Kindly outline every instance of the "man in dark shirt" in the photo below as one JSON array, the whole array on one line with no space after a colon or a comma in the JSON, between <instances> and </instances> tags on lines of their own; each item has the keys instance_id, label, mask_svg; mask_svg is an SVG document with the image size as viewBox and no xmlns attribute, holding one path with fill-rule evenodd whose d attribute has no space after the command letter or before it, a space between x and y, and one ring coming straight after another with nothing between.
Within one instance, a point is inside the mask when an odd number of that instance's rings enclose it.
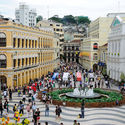
<instances>
[{"instance_id":1,"label":"man in dark shirt","mask_svg":"<svg viewBox=\"0 0 125 125\"><path fill-rule=\"evenodd\" d=\"M35 112L35 114L33 116L34 121L34 125L37 125L37 112Z\"/></svg>"},{"instance_id":2,"label":"man in dark shirt","mask_svg":"<svg viewBox=\"0 0 125 125\"><path fill-rule=\"evenodd\" d=\"M40 116L40 112L38 107L36 112L37 114L37 120L39 123Z\"/></svg>"},{"instance_id":3,"label":"man in dark shirt","mask_svg":"<svg viewBox=\"0 0 125 125\"><path fill-rule=\"evenodd\" d=\"M1 101L0 103L0 107L1 117L3 113L3 106Z\"/></svg>"}]
</instances>

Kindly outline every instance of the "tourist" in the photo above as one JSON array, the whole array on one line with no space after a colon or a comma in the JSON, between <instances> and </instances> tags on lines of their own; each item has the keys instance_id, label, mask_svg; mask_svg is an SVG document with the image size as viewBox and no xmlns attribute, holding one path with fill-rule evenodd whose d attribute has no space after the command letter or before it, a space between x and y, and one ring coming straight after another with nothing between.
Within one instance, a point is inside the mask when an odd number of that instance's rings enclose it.
<instances>
[{"instance_id":1,"label":"tourist","mask_svg":"<svg viewBox=\"0 0 125 125\"><path fill-rule=\"evenodd\" d=\"M25 104L26 97L25 93L22 98L22 100Z\"/></svg>"},{"instance_id":2,"label":"tourist","mask_svg":"<svg viewBox=\"0 0 125 125\"><path fill-rule=\"evenodd\" d=\"M33 119L34 125L37 125L37 114L38 113L34 112Z\"/></svg>"},{"instance_id":3,"label":"tourist","mask_svg":"<svg viewBox=\"0 0 125 125\"><path fill-rule=\"evenodd\" d=\"M18 96L19 98L21 94L21 90L19 89L18 89Z\"/></svg>"},{"instance_id":4,"label":"tourist","mask_svg":"<svg viewBox=\"0 0 125 125\"><path fill-rule=\"evenodd\" d=\"M33 116L36 111L36 107L35 102L32 106Z\"/></svg>"},{"instance_id":5,"label":"tourist","mask_svg":"<svg viewBox=\"0 0 125 125\"><path fill-rule=\"evenodd\" d=\"M3 95L4 95L4 99L8 98L7 97L7 90L4 90Z\"/></svg>"},{"instance_id":6,"label":"tourist","mask_svg":"<svg viewBox=\"0 0 125 125\"><path fill-rule=\"evenodd\" d=\"M84 104L85 106L84 102L85 104L84 100L82 100L81 107L81 118L84 118Z\"/></svg>"},{"instance_id":7,"label":"tourist","mask_svg":"<svg viewBox=\"0 0 125 125\"><path fill-rule=\"evenodd\" d=\"M23 114L24 114L24 106L23 102L21 102L20 107L20 112L18 113Z\"/></svg>"},{"instance_id":8,"label":"tourist","mask_svg":"<svg viewBox=\"0 0 125 125\"><path fill-rule=\"evenodd\" d=\"M9 104L6 98L6 101L4 103L4 108L6 112L6 115L9 111Z\"/></svg>"},{"instance_id":9,"label":"tourist","mask_svg":"<svg viewBox=\"0 0 125 125\"><path fill-rule=\"evenodd\" d=\"M98 82L98 88L100 88L100 79Z\"/></svg>"},{"instance_id":10,"label":"tourist","mask_svg":"<svg viewBox=\"0 0 125 125\"><path fill-rule=\"evenodd\" d=\"M26 108L27 112L27 118L29 118L31 108L30 104L27 104Z\"/></svg>"},{"instance_id":11,"label":"tourist","mask_svg":"<svg viewBox=\"0 0 125 125\"><path fill-rule=\"evenodd\" d=\"M62 123L60 123L60 125L65 125Z\"/></svg>"},{"instance_id":12,"label":"tourist","mask_svg":"<svg viewBox=\"0 0 125 125\"><path fill-rule=\"evenodd\" d=\"M45 106L45 116L49 116L49 105L47 103Z\"/></svg>"},{"instance_id":13,"label":"tourist","mask_svg":"<svg viewBox=\"0 0 125 125\"><path fill-rule=\"evenodd\" d=\"M56 106L56 110L55 111L57 118L60 118L60 114L62 113L62 110L60 106L58 106L60 105Z\"/></svg>"},{"instance_id":14,"label":"tourist","mask_svg":"<svg viewBox=\"0 0 125 125\"><path fill-rule=\"evenodd\" d=\"M13 90L9 89L9 100L12 100L12 91Z\"/></svg>"},{"instance_id":15,"label":"tourist","mask_svg":"<svg viewBox=\"0 0 125 125\"><path fill-rule=\"evenodd\" d=\"M0 108L1 116L2 118L3 110L3 105L1 101L0 104Z\"/></svg>"},{"instance_id":16,"label":"tourist","mask_svg":"<svg viewBox=\"0 0 125 125\"><path fill-rule=\"evenodd\" d=\"M74 120L74 121L73 125L78 125L77 120Z\"/></svg>"},{"instance_id":17,"label":"tourist","mask_svg":"<svg viewBox=\"0 0 125 125\"><path fill-rule=\"evenodd\" d=\"M40 118L40 112L38 107L36 112L37 114L37 122L39 122Z\"/></svg>"},{"instance_id":18,"label":"tourist","mask_svg":"<svg viewBox=\"0 0 125 125\"><path fill-rule=\"evenodd\" d=\"M17 109L16 103L13 107L13 111L14 113Z\"/></svg>"},{"instance_id":19,"label":"tourist","mask_svg":"<svg viewBox=\"0 0 125 125\"><path fill-rule=\"evenodd\" d=\"M45 122L45 125L48 125L48 122Z\"/></svg>"}]
</instances>

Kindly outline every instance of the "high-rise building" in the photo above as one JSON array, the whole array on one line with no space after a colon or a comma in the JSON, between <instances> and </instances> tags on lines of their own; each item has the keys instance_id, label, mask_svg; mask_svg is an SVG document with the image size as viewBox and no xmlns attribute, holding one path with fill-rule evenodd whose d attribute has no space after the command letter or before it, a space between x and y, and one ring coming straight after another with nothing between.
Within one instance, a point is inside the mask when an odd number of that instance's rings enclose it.
<instances>
[{"instance_id":1,"label":"high-rise building","mask_svg":"<svg viewBox=\"0 0 125 125\"><path fill-rule=\"evenodd\" d=\"M15 17L18 22L22 24L27 26L34 27L36 24L36 18L37 14L35 9L30 9L29 6L24 3L20 3L19 5L19 9L16 9L15 12Z\"/></svg>"}]
</instances>

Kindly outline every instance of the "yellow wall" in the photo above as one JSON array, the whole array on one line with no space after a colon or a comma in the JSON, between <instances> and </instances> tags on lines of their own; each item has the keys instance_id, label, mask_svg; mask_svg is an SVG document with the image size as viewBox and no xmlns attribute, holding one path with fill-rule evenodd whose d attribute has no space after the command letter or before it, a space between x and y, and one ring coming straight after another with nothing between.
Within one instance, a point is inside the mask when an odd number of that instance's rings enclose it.
<instances>
[{"instance_id":1,"label":"yellow wall","mask_svg":"<svg viewBox=\"0 0 125 125\"><path fill-rule=\"evenodd\" d=\"M3 32L6 34L6 43L7 43L6 47L0 47L0 55L2 54L6 55L7 59L7 67L5 68L0 68L0 77L4 75L7 79L7 85L12 87L17 86L23 86L24 84L28 84L30 79L34 80L36 78L41 78L42 75L46 75L50 70L52 72L54 69L54 54L53 43L54 35L52 32L40 30L38 29L25 26L17 24L10 22L5 22L7 23L0 24L0 33ZM15 62L15 67L14 64L14 60ZM26 65L26 61L27 59L27 63ZM18 43L19 40L19 45Z\"/></svg>"}]
</instances>

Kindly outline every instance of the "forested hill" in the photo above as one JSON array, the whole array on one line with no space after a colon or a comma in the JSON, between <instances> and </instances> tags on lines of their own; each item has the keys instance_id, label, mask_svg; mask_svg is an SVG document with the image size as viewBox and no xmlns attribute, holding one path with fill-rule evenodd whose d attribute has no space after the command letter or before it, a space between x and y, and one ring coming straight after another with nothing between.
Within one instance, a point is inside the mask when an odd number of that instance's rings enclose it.
<instances>
[{"instance_id":1,"label":"forested hill","mask_svg":"<svg viewBox=\"0 0 125 125\"><path fill-rule=\"evenodd\" d=\"M85 23L89 24L91 22L89 18L86 16L77 16L67 15L62 18L61 18L57 15L54 16L48 19L59 23L61 23L65 25L71 25L69 24L73 25L77 24L75 25L83 24L87 24Z\"/></svg>"}]
</instances>

